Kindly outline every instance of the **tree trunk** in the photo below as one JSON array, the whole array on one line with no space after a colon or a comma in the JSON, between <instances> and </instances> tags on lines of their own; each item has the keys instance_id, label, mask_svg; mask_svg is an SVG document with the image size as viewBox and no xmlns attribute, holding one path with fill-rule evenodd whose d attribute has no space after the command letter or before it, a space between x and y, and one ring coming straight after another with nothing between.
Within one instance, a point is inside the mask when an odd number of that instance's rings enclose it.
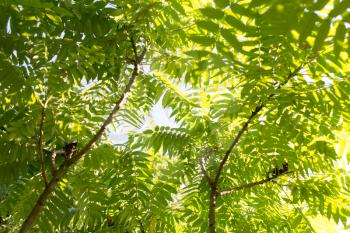
<instances>
[{"instance_id":1,"label":"tree trunk","mask_svg":"<svg viewBox=\"0 0 350 233\"><path fill-rule=\"evenodd\" d=\"M215 217L216 199L216 188L214 185L211 189L210 195L209 208L209 217L208 215L209 221L209 232L212 233L216 233L216 226Z\"/></svg>"}]
</instances>

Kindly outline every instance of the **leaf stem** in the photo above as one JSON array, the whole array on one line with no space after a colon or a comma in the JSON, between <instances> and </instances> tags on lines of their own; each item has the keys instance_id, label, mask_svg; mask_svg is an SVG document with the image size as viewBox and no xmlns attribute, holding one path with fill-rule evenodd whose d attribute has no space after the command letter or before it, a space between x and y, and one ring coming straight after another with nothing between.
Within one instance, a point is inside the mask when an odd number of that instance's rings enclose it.
<instances>
[{"instance_id":1,"label":"leaf stem","mask_svg":"<svg viewBox=\"0 0 350 233\"><path fill-rule=\"evenodd\" d=\"M213 182L210 177L207 171L204 166L202 158L199 158L199 162L201 170L209 185L211 186Z\"/></svg>"},{"instance_id":2,"label":"leaf stem","mask_svg":"<svg viewBox=\"0 0 350 233\"><path fill-rule=\"evenodd\" d=\"M274 180L275 179L283 175L285 175L291 173L292 173L292 171L290 172L286 172L270 177L254 182L246 184L228 189L218 192L218 195L222 196L227 195L240 190L245 189L251 188L255 186L267 183Z\"/></svg>"}]
</instances>

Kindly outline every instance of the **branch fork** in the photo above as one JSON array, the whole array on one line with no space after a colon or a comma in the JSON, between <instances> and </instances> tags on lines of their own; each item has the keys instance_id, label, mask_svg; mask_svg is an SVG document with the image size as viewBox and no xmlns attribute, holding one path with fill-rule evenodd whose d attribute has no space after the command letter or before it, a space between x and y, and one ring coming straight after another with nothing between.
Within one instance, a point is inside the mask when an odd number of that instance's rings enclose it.
<instances>
[{"instance_id":1,"label":"branch fork","mask_svg":"<svg viewBox=\"0 0 350 233\"><path fill-rule=\"evenodd\" d=\"M91 149L101 137L105 131L107 127L113 120L113 118L119 110L120 106L126 95L131 89L131 87L139 73L139 64L143 58L146 52L146 47L143 51L141 55L138 54L136 45L134 41L133 37L131 37L131 43L135 59L134 64L133 70L130 78L123 92L119 98L116 102L114 107L99 129L96 133L85 145L82 149L74 153L74 155L70 158L65 159L58 169L52 171L52 178L48 183L47 178L44 178L45 184L45 188L39 197L36 203L26 219L23 223L18 233L28 233L37 218L43 209L45 204L49 197L56 187L60 179L66 174L67 170L83 157L86 153L90 151ZM44 120L44 114L42 114L39 138L38 148L41 158L43 158L42 141L42 132ZM43 177L46 177L45 168L42 168L43 173Z\"/></svg>"},{"instance_id":2,"label":"branch fork","mask_svg":"<svg viewBox=\"0 0 350 233\"><path fill-rule=\"evenodd\" d=\"M238 143L243 134L247 131L249 126L253 120L260 112L265 106L266 102L272 99L276 95L273 93L267 96L265 103L259 100L259 103L246 121L236 135L233 140L223 157L220 163L215 176L214 181L211 181L211 179L206 178L211 187L210 197L209 204L209 213L208 217L209 221L209 233L216 233L215 209L216 207L216 198L225 194L232 193L232 192L246 188L249 188L257 185L266 183L277 177L266 178L262 180L241 186L226 191L218 192L218 187L223 169L228 160L229 157L233 149ZM294 71L289 73L285 81L277 84L275 90L279 89L286 84L291 79L298 74L305 64L306 63L301 63ZM202 171L206 171L202 167Z\"/></svg>"}]
</instances>

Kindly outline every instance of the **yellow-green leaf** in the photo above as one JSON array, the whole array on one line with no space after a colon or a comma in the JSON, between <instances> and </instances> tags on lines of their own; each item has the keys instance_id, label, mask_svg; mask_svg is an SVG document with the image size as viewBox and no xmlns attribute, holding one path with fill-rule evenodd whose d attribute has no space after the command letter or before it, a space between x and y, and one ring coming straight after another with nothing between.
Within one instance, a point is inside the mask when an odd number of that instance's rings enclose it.
<instances>
[{"instance_id":1,"label":"yellow-green leaf","mask_svg":"<svg viewBox=\"0 0 350 233\"><path fill-rule=\"evenodd\" d=\"M229 31L231 30L225 29L221 29L221 34L228 43L233 46L236 50L241 51L241 45L240 43L234 34Z\"/></svg>"},{"instance_id":2,"label":"yellow-green leaf","mask_svg":"<svg viewBox=\"0 0 350 233\"><path fill-rule=\"evenodd\" d=\"M220 19L224 17L224 12L221 10L210 7L208 7L200 9L201 13L205 16L209 18L218 19Z\"/></svg>"},{"instance_id":3,"label":"yellow-green leaf","mask_svg":"<svg viewBox=\"0 0 350 233\"><path fill-rule=\"evenodd\" d=\"M328 17L327 19L323 21L320 27L319 31L315 40L314 46L313 47L313 51L319 51L322 47L328 35L330 29L330 25L331 21Z\"/></svg>"},{"instance_id":4,"label":"yellow-green leaf","mask_svg":"<svg viewBox=\"0 0 350 233\"><path fill-rule=\"evenodd\" d=\"M211 32L215 32L214 33L218 31L219 29L219 25L209 20L203 21L205 20L199 20L201 21L197 21L196 23L199 27Z\"/></svg>"},{"instance_id":5,"label":"yellow-green leaf","mask_svg":"<svg viewBox=\"0 0 350 233\"><path fill-rule=\"evenodd\" d=\"M46 13L46 15L52 22L56 24L60 24L62 21L60 17L59 16Z\"/></svg>"},{"instance_id":6,"label":"yellow-green leaf","mask_svg":"<svg viewBox=\"0 0 350 233\"><path fill-rule=\"evenodd\" d=\"M202 45L207 46L211 45L215 43L215 39L211 37L207 36L203 36L193 35L189 37L191 41L192 40L194 42Z\"/></svg>"}]
</instances>

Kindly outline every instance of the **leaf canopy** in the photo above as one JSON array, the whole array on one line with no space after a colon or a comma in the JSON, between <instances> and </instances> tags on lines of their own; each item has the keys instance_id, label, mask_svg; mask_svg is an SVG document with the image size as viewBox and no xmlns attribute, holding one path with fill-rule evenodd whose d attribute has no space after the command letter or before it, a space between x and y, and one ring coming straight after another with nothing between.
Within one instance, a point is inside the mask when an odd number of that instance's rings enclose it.
<instances>
[{"instance_id":1,"label":"leaf canopy","mask_svg":"<svg viewBox=\"0 0 350 233\"><path fill-rule=\"evenodd\" d=\"M0 2L0 232L17 232L36 205L38 199L48 188L43 173L54 183L57 172L49 166L68 167L48 195L32 228L34 232L305 232L319 232L320 223L331 229L349 229L350 205L349 191L350 55L350 4L348 0L293 0L206 1L186 0L155 1L97 0L72 1L17 0ZM174 124L169 126L146 124L158 103L169 111ZM99 130L104 134L73 163L68 165L67 151L61 152L69 143L77 142L77 152L82 152ZM117 144L110 140L109 132L120 130L123 125L129 129L126 142ZM113 124L103 125L118 100L123 100L112 117ZM131 78L136 77L126 93ZM209 221L213 212L215 225Z\"/></svg>"}]
</instances>

